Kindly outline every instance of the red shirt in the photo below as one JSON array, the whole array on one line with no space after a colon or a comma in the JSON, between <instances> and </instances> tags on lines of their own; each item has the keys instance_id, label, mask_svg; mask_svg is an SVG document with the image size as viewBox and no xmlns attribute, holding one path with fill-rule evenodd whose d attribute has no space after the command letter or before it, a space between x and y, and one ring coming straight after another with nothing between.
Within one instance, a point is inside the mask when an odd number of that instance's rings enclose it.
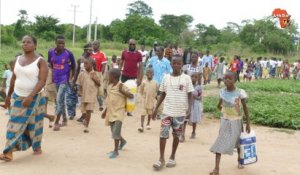
<instances>
[{"instance_id":1,"label":"red shirt","mask_svg":"<svg viewBox=\"0 0 300 175\"><path fill-rule=\"evenodd\" d=\"M215 66L216 64L217 66L218 60L218 58L216 56L213 61Z\"/></svg>"},{"instance_id":2,"label":"red shirt","mask_svg":"<svg viewBox=\"0 0 300 175\"><path fill-rule=\"evenodd\" d=\"M232 61L231 64L231 71L233 72L237 72L238 68L239 61L235 60L237 61Z\"/></svg>"},{"instance_id":3,"label":"red shirt","mask_svg":"<svg viewBox=\"0 0 300 175\"><path fill-rule=\"evenodd\" d=\"M93 52L91 56L95 61L96 62L96 66L97 70L96 71L98 72L102 72L102 64L107 63L107 59L105 54L103 52L99 51L95 53Z\"/></svg>"},{"instance_id":4,"label":"red shirt","mask_svg":"<svg viewBox=\"0 0 300 175\"><path fill-rule=\"evenodd\" d=\"M133 52L126 50L125 49L122 53L121 59L122 59L124 63L123 68L122 74L127 77L132 78L137 78L138 72L138 68L137 64L142 62L142 56L140 52L136 51Z\"/></svg>"}]
</instances>

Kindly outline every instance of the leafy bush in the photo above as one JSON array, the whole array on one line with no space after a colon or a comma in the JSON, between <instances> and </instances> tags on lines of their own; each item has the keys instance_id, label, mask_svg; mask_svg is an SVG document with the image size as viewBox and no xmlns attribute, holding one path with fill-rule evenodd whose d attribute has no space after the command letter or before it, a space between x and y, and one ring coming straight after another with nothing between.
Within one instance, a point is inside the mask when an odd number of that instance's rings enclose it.
<instances>
[{"instance_id":1,"label":"leafy bush","mask_svg":"<svg viewBox=\"0 0 300 175\"><path fill-rule=\"evenodd\" d=\"M266 80L258 80L254 82L250 83L241 83L237 85L238 87L246 90L247 91L256 91L275 92L279 92L296 93L300 93L300 81L288 80L270 79Z\"/></svg>"}]
</instances>

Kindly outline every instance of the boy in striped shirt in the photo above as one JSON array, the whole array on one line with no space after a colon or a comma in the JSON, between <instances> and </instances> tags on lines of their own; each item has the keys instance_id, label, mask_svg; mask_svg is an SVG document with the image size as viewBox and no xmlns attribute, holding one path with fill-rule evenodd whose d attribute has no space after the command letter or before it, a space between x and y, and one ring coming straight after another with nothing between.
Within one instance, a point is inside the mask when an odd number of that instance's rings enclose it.
<instances>
[{"instance_id":1,"label":"boy in striped shirt","mask_svg":"<svg viewBox=\"0 0 300 175\"><path fill-rule=\"evenodd\" d=\"M171 64L174 72L170 75L165 75L160 86L159 91L161 91L161 95L157 103L153 116L155 116L160 105L164 100L163 114L161 120L160 145L160 157L158 161L153 165L154 169L159 170L165 165L164 152L165 150L166 140L169 136L171 126L173 130L173 142L172 153L169 160L166 165L168 168L175 167L176 163L175 158L176 151L179 143L179 138L183 133L183 126L185 119L190 116L191 110L192 99L193 85L190 76L185 74L181 71L183 64L182 57L174 55Z\"/></svg>"}]
</instances>

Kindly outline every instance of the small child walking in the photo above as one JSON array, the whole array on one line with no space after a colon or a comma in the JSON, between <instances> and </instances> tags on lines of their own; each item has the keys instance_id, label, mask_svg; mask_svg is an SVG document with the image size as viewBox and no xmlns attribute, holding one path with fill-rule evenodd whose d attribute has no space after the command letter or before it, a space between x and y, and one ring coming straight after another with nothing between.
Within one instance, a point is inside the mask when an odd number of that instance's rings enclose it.
<instances>
[{"instance_id":1,"label":"small child walking","mask_svg":"<svg viewBox=\"0 0 300 175\"><path fill-rule=\"evenodd\" d=\"M112 159L115 158L119 155L118 151L123 149L127 142L122 136L121 134L121 130L126 111L126 99L129 98L134 98L133 94L131 94L129 89L119 81L120 79L121 73L119 69L112 68L109 72L108 77L109 75L109 83L107 92L106 103L106 108L103 113L101 117L106 119L105 121L106 125L109 125L111 129L112 135L113 140L114 138L114 150L107 154Z\"/></svg>"},{"instance_id":2,"label":"small child walking","mask_svg":"<svg viewBox=\"0 0 300 175\"><path fill-rule=\"evenodd\" d=\"M47 77L46 82L43 93L42 93L46 100L46 108L45 106L46 112L45 118L49 119L49 128L52 128L54 124L55 118L55 116L53 115L48 114L48 109L47 111L49 101L51 100L54 101L56 100L57 93L55 85L52 80L52 71L51 66L48 62L48 73Z\"/></svg>"},{"instance_id":3,"label":"small child walking","mask_svg":"<svg viewBox=\"0 0 300 175\"><path fill-rule=\"evenodd\" d=\"M119 63L117 61L118 59L116 55L113 55L112 58L111 66L110 67L112 68L119 69Z\"/></svg>"},{"instance_id":4,"label":"small child walking","mask_svg":"<svg viewBox=\"0 0 300 175\"><path fill-rule=\"evenodd\" d=\"M182 56L174 55L171 63L173 71L171 75L168 74L164 76L159 90L161 94L152 116L154 120L155 118L160 104L164 101L163 113L161 119L160 142L160 155L159 159L153 166L154 170L159 170L163 168L165 164L165 158L164 153L165 151L166 141L169 136L170 129L173 128L173 143L172 152L168 162L167 161L166 167L171 168L176 166L175 156L176 152L179 142L179 138L183 133L183 127L185 119L190 116L192 103L192 93L194 90L192 82L190 77L182 72L182 67L183 63Z\"/></svg>"},{"instance_id":5,"label":"small child walking","mask_svg":"<svg viewBox=\"0 0 300 175\"><path fill-rule=\"evenodd\" d=\"M5 88L5 94L8 95L8 91L10 87L11 76L12 78L15 62L15 58L13 61L12 59L9 63L10 68L5 70L2 77L3 78L2 82L2 86L3 92ZM10 109L7 109L7 112L4 114L9 115L10 111ZM6 66L5 68L7 68Z\"/></svg>"},{"instance_id":6,"label":"small child walking","mask_svg":"<svg viewBox=\"0 0 300 175\"><path fill-rule=\"evenodd\" d=\"M88 133L89 131L88 127L90 122L91 114L93 112L96 101L96 100L98 89L100 85L100 79L97 75L93 68L95 63L93 59L89 58L88 58L84 60L84 66L85 70L81 71L79 75L77 81L78 86L79 84L79 96L81 96L81 109L82 115L84 119L83 123L85 128L83 133Z\"/></svg>"},{"instance_id":7,"label":"small child walking","mask_svg":"<svg viewBox=\"0 0 300 175\"><path fill-rule=\"evenodd\" d=\"M180 138L180 142L184 142L185 140L185 135L186 125L188 122L192 125L193 129L190 139L195 139L196 135L196 127L198 122L199 124L201 117L201 112L202 112L201 108L202 90L201 85L198 84L199 77L198 79L199 74L193 73L191 76L192 83L194 88L193 96L193 100L191 108L191 114L189 118L188 117L184 123L183 134Z\"/></svg>"},{"instance_id":8,"label":"small child walking","mask_svg":"<svg viewBox=\"0 0 300 175\"><path fill-rule=\"evenodd\" d=\"M235 73L231 72L226 72L225 76L225 80L224 82L226 87L220 91L220 99L217 107L221 112L221 122L220 127L219 134L215 142L210 149L211 152L215 153L216 157L215 158L215 167L209 175L219 175L219 167L222 154L227 154L232 155L235 148L237 148L238 154L238 168L240 169L244 167L239 163L240 155L239 144L239 140L241 133L243 129L243 125L242 120L243 116L240 108L242 106L246 120L246 131L250 134L250 123L248 109L246 104L246 100L247 94L243 89L239 89L235 87Z\"/></svg>"},{"instance_id":9,"label":"small child walking","mask_svg":"<svg viewBox=\"0 0 300 175\"><path fill-rule=\"evenodd\" d=\"M208 63L206 63L204 69L203 67L203 71L204 85L205 85L209 83L209 75L210 75L212 71L211 70L208 66L209 66Z\"/></svg>"},{"instance_id":10,"label":"small child walking","mask_svg":"<svg viewBox=\"0 0 300 175\"><path fill-rule=\"evenodd\" d=\"M158 85L154 79L153 81L153 69L149 68L148 68L146 72L147 80L144 80L141 85L140 89L142 97L143 105L143 109L141 117L141 126L138 130L138 131L143 132L144 130L144 123L145 117L147 114L148 118L146 127L148 130L151 129L150 125L150 121L152 117L153 112L159 86Z\"/></svg>"}]
</instances>

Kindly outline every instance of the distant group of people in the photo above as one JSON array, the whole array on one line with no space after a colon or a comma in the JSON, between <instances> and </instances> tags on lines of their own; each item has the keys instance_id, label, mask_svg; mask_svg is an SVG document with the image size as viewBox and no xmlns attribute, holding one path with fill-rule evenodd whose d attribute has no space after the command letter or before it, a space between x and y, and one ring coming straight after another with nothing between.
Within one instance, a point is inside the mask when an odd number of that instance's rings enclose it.
<instances>
[{"instance_id":1,"label":"distant group of people","mask_svg":"<svg viewBox=\"0 0 300 175\"><path fill-rule=\"evenodd\" d=\"M288 79L292 77L292 78L296 80L300 80L300 59L296 61L291 65L288 60L286 60L282 61L281 58L277 59L278 58L273 57L269 59L260 57L258 57L256 61L252 58L251 59L247 58L243 61L240 56L234 56L233 60L231 61L229 65L229 69L233 72L235 72L237 77L237 81L240 81L240 74L243 73L242 77L244 81L251 81L253 77L257 80L258 79L277 78L284 79Z\"/></svg>"}]
</instances>

